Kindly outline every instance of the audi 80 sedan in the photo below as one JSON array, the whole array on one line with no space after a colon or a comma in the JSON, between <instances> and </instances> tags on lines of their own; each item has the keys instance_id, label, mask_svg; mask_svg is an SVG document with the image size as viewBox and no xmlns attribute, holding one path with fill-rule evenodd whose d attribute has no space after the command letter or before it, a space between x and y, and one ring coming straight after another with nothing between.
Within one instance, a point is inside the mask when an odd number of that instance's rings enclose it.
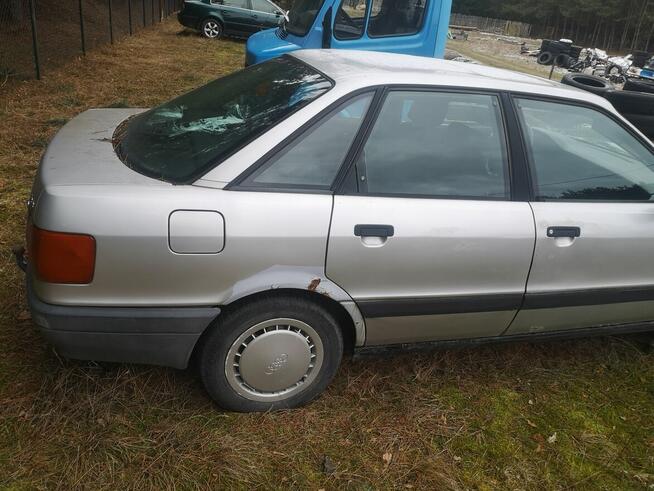
<instances>
[{"instance_id":1,"label":"audi 80 sedan","mask_svg":"<svg viewBox=\"0 0 654 491\"><path fill-rule=\"evenodd\" d=\"M215 81L153 109L100 109L85 111L60 130L43 156L29 203L26 265L28 298L35 322L61 355L75 359L153 364L183 369L196 359L207 392L221 407L241 412L297 407L319 395L335 375L344 352L419 343L517 340L652 330L654 318L654 147L603 98L542 79L481 66L384 53L307 50L259 64Z\"/></svg>"}]
</instances>

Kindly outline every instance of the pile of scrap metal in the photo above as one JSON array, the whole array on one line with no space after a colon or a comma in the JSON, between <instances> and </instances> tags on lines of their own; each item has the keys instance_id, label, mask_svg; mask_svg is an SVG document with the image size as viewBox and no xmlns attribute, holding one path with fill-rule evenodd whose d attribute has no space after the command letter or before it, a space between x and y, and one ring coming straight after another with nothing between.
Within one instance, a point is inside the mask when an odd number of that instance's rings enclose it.
<instances>
[{"instance_id":1,"label":"pile of scrap metal","mask_svg":"<svg viewBox=\"0 0 654 491\"><path fill-rule=\"evenodd\" d=\"M521 46L521 53L537 57L537 62L542 65L552 65L567 69L571 72L588 74L603 77L616 84L624 84L629 77L654 78L654 59L651 53L643 51L636 51L631 55L610 57L606 51L596 48L584 48L574 45L570 39L562 39L558 41L550 40L543 40L539 49L529 49L525 45Z\"/></svg>"},{"instance_id":2,"label":"pile of scrap metal","mask_svg":"<svg viewBox=\"0 0 654 491\"><path fill-rule=\"evenodd\" d=\"M590 74L582 73L568 73L562 78L562 83L594 93L608 99L617 110L646 136L654 142L654 81L646 78L628 78L622 90L618 89L614 84L605 78ZM646 71L654 71L649 69L642 69Z\"/></svg>"}]
</instances>

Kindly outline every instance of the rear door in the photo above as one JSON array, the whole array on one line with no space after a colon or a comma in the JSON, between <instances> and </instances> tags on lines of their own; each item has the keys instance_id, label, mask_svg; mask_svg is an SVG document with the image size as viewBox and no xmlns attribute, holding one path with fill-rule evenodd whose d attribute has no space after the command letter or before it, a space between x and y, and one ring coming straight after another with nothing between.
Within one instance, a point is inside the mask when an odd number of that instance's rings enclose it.
<instances>
[{"instance_id":1,"label":"rear door","mask_svg":"<svg viewBox=\"0 0 654 491\"><path fill-rule=\"evenodd\" d=\"M327 259L327 276L347 291L357 303L366 320L366 344L371 345L500 335L507 329L522 301L534 245L534 222L528 202L512 201L506 136L499 99L495 94L398 89L389 91L364 143L360 145L343 192L335 196Z\"/></svg>"},{"instance_id":2,"label":"rear door","mask_svg":"<svg viewBox=\"0 0 654 491\"><path fill-rule=\"evenodd\" d=\"M652 147L613 117L599 109L559 101L516 98L515 104L520 117L529 158L535 196L532 204L536 225L536 246L524 307L511 327L510 333L535 332L634 323L654 320L654 202L654 158Z\"/></svg>"}]
</instances>

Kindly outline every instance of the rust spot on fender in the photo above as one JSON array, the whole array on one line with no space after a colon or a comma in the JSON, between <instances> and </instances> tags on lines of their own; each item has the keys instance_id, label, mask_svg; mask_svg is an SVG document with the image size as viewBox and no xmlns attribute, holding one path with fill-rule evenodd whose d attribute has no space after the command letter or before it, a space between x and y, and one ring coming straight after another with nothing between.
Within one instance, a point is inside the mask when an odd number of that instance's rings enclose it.
<instances>
[{"instance_id":1,"label":"rust spot on fender","mask_svg":"<svg viewBox=\"0 0 654 491\"><path fill-rule=\"evenodd\" d=\"M315 291L319 285L321 281L321 279L319 278L315 278L309 283L308 288L309 291Z\"/></svg>"}]
</instances>

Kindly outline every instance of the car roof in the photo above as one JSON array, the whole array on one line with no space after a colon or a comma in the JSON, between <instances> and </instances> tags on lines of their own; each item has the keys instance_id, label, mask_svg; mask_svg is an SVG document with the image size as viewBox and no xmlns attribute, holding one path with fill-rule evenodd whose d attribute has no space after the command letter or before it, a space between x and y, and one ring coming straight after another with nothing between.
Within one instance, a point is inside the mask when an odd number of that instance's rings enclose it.
<instances>
[{"instance_id":1,"label":"car roof","mask_svg":"<svg viewBox=\"0 0 654 491\"><path fill-rule=\"evenodd\" d=\"M592 103L615 112L610 103L605 99L589 92L578 89L547 79L522 73L475 64L423 57L381 52L350 50L300 50L292 53L293 56L312 66L334 80L337 84L344 83L353 89L385 84L403 84L474 88L489 90L499 90L558 97Z\"/></svg>"}]
</instances>

